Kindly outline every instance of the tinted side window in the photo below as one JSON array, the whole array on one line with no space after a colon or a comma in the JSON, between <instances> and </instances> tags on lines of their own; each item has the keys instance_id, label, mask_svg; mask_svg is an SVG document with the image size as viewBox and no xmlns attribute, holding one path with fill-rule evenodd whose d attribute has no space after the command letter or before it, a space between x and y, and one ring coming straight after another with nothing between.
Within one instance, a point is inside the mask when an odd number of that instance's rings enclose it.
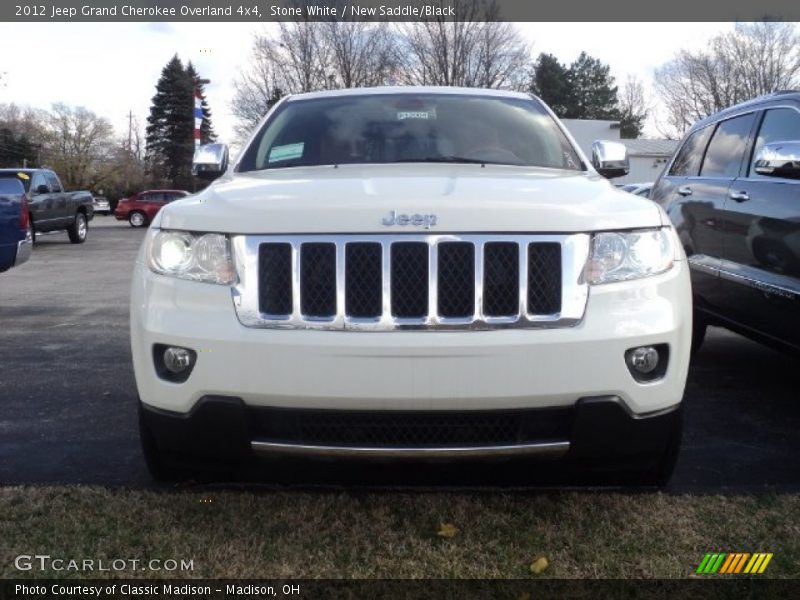
<instances>
[{"instance_id":1,"label":"tinted side window","mask_svg":"<svg viewBox=\"0 0 800 600\"><path fill-rule=\"evenodd\" d=\"M700 175L708 177L726 177L735 178L738 173L755 117L752 113L722 121L718 126L709 144L701 170Z\"/></svg>"},{"instance_id":2,"label":"tinted side window","mask_svg":"<svg viewBox=\"0 0 800 600\"><path fill-rule=\"evenodd\" d=\"M750 177L765 177L752 170L752 165L758 152L765 144L780 141L800 141L800 112L789 108L780 108L766 111L755 144L750 166Z\"/></svg>"},{"instance_id":3,"label":"tinted side window","mask_svg":"<svg viewBox=\"0 0 800 600\"><path fill-rule=\"evenodd\" d=\"M701 160L713 127L706 127L691 134L681 148L672 165L668 175L679 176L696 176L699 171Z\"/></svg>"},{"instance_id":4,"label":"tinted side window","mask_svg":"<svg viewBox=\"0 0 800 600\"><path fill-rule=\"evenodd\" d=\"M52 172L46 171L45 176L52 192L55 193L59 193L63 191L60 185L58 178Z\"/></svg>"}]
</instances>

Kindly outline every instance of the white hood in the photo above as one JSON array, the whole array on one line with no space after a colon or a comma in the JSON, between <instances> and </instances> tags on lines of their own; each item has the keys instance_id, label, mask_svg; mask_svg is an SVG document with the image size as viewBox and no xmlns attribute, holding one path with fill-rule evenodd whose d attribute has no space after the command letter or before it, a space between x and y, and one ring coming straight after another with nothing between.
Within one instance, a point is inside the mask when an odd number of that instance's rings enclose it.
<instances>
[{"instance_id":1,"label":"white hood","mask_svg":"<svg viewBox=\"0 0 800 600\"><path fill-rule=\"evenodd\" d=\"M220 179L201 193L173 203L160 212L154 225L162 228L248 234L358 233L426 233L423 226L384 226L381 220L390 213L436 215L436 225L429 229L431 233L504 232L535 233L560 233L653 227L662 225L661 210L651 201L617 190L605 179L593 173L474 164L389 164L385 165L352 165L278 169L238 174Z\"/></svg>"}]
</instances>

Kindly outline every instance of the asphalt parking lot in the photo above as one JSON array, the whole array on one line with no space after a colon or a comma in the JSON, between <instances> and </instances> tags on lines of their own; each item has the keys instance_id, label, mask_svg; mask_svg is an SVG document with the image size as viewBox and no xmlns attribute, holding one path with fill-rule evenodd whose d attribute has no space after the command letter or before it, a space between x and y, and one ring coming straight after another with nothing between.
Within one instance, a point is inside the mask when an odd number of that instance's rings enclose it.
<instances>
[{"instance_id":1,"label":"asphalt parking lot","mask_svg":"<svg viewBox=\"0 0 800 600\"><path fill-rule=\"evenodd\" d=\"M152 486L140 453L136 423L136 394L128 343L128 291L133 258L145 233L101 215L92 222L88 241L82 246L70 245L64 232L41 237L28 264L0 275L0 484L64 483L138 487ZM685 399L686 423L682 453L670 489L674 491L722 492L763 490L800 491L800 362L730 333L713 327L702 350L692 363ZM382 467L379 484L417 484L406 468ZM455 484L480 484L472 472L456 477ZM325 482L330 482L330 469L325 469ZM361 479L361 471L345 479ZM296 472L287 483L297 483ZM320 480L312 474L307 483Z\"/></svg>"}]
</instances>

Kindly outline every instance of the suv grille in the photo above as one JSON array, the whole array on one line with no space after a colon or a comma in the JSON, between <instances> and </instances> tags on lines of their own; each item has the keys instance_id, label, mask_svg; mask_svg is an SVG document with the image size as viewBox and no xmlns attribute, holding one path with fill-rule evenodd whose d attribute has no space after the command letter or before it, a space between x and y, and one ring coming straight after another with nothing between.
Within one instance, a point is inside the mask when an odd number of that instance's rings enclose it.
<instances>
[{"instance_id":1,"label":"suv grille","mask_svg":"<svg viewBox=\"0 0 800 600\"><path fill-rule=\"evenodd\" d=\"M326 446L353 446L365 448L422 448L514 445L568 439L572 428L573 408L460 411L349 411L310 409L251 408L254 439L283 443Z\"/></svg>"},{"instance_id":2,"label":"suv grille","mask_svg":"<svg viewBox=\"0 0 800 600\"><path fill-rule=\"evenodd\" d=\"M579 275L586 257L576 253L573 238L585 238L588 249L588 236L569 236L400 235L392 236L258 236L234 238L236 260L241 282L234 290L238 317L246 326L277 327L374 330L471 328L490 329L507 326L570 326L582 318L588 292ZM564 315L564 299L571 303ZM247 276L248 271L258 275L254 278ZM563 290L569 284L573 293Z\"/></svg>"}]
</instances>

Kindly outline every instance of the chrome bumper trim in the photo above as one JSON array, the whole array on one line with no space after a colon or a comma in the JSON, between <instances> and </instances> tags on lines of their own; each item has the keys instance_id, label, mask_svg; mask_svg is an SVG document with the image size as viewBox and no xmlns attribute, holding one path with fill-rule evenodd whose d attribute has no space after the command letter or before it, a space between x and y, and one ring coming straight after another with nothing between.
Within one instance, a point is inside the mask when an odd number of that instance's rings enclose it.
<instances>
[{"instance_id":1,"label":"chrome bumper trim","mask_svg":"<svg viewBox=\"0 0 800 600\"><path fill-rule=\"evenodd\" d=\"M564 454L570 449L570 442L566 441L500 446L458 447L352 447L307 445L260 441L251 441L251 447L254 452L263 455L286 456L358 458L463 458L529 456L543 455L556 457Z\"/></svg>"}]
</instances>

